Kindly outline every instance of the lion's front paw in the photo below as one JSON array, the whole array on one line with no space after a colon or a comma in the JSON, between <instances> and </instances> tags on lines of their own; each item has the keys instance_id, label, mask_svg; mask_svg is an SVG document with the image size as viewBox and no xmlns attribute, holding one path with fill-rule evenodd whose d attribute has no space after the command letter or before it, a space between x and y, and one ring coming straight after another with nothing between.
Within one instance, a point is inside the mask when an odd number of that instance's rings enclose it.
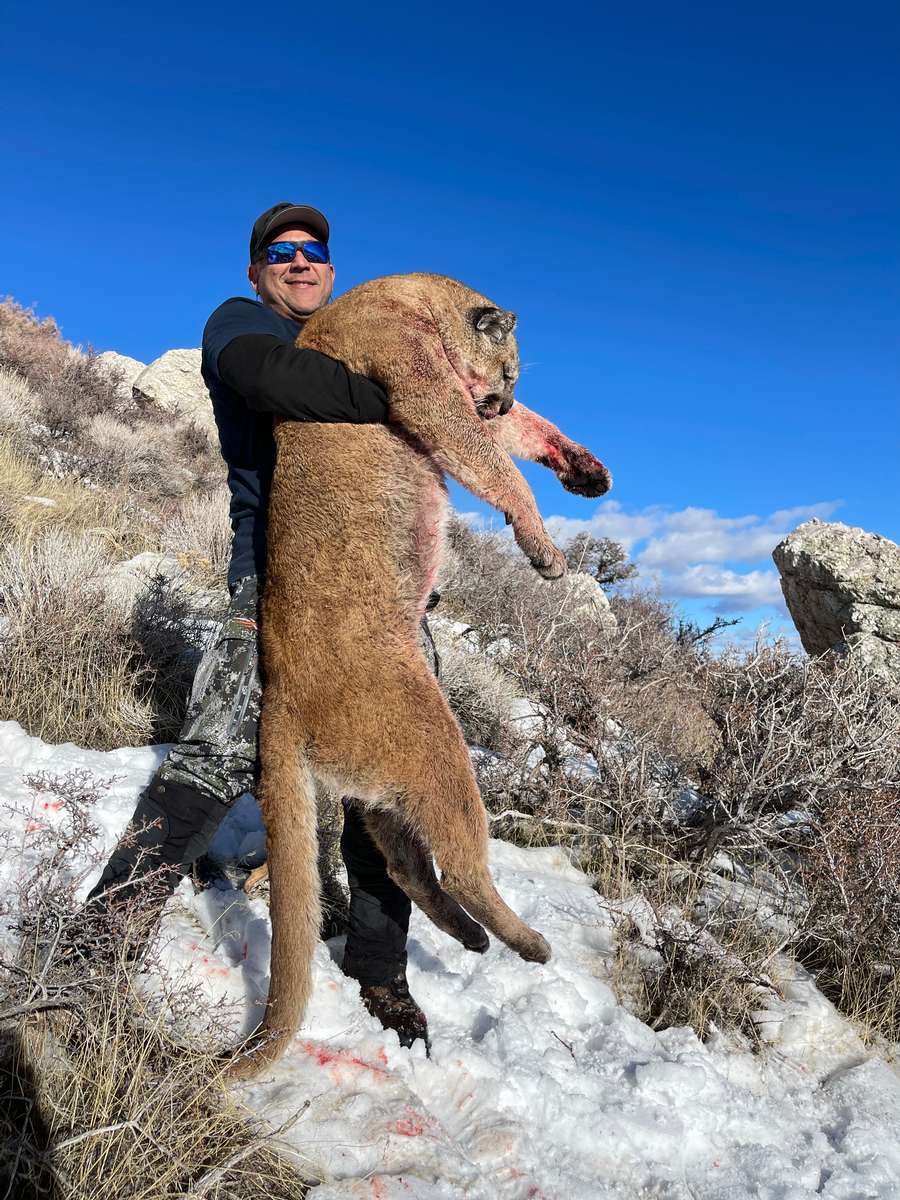
<instances>
[{"instance_id":1,"label":"lion's front paw","mask_svg":"<svg viewBox=\"0 0 900 1200\"><path fill-rule=\"evenodd\" d=\"M554 580L562 577L567 571L567 565L564 555L556 546L551 543L545 548L529 560L542 577L549 580Z\"/></svg>"},{"instance_id":2,"label":"lion's front paw","mask_svg":"<svg viewBox=\"0 0 900 1200\"><path fill-rule=\"evenodd\" d=\"M565 557L549 538L541 525L525 529L513 522L515 539L520 548L540 575L548 579L557 579L566 573L567 567Z\"/></svg>"},{"instance_id":3,"label":"lion's front paw","mask_svg":"<svg viewBox=\"0 0 900 1200\"><path fill-rule=\"evenodd\" d=\"M576 494L588 497L595 497L603 495L611 489L613 477L603 463L592 455L586 449L580 448L578 453L567 456L559 475L560 481L566 490Z\"/></svg>"}]
</instances>

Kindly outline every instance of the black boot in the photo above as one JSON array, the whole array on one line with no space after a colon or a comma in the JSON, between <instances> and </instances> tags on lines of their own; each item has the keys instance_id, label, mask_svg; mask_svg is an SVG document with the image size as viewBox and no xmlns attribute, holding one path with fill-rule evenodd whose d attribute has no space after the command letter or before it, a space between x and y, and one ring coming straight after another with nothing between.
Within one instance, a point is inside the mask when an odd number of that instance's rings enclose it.
<instances>
[{"instance_id":1,"label":"black boot","mask_svg":"<svg viewBox=\"0 0 900 1200\"><path fill-rule=\"evenodd\" d=\"M426 1016L410 993L405 974L401 973L385 984L361 984L361 997L368 1012L379 1020L383 1028L396 1030L401 1046L411 1047L418 1038L425 1042L426 1053L430 1053L430 1043Z\"/></svg>"},{"instance_id":2,"label":"black boot","mask_svg":"<svg viewBox=\"0 0 900 1200\"><path fill-rule=\"evenodd\" d=\"M88 895L86 908L90 911L122 911L129 906L143 905L145 898L152 918L158 918L166 900L197 858L203 854L227 811L226 806L213 797L181 784L154 780L139 801L127 831L111 856L98 882Z\"/></svg>"}]
</instances>

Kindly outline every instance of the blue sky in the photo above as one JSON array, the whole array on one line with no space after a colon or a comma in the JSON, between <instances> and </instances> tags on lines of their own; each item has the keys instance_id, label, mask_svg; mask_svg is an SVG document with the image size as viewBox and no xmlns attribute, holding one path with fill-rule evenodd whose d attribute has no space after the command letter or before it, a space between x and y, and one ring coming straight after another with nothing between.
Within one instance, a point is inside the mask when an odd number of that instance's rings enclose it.
<instances>
[{"instance_id":1,"label":"blue sky","mask_svg":"<svg viewBox=\"0 0 900 1200\"><path fill-rule=\"evenodd\" d=\"M592 503L564 494L545 471L527 469L542 511L567 533L585 525L626 542L647 577L694 616L740 615L748 632L762 619L785 623L769 551L785 532L810 515L846 521L900 540L897 325L900 254L900 11L895 4L568 4L553 5L336 5L267 11L245 4L124 6L8 5L4 9L4 184L0 191L0 290L56 318L71 340L149 360L170 347L197 345L206 315L224 296L243 293L248 229L258 212L279 199L313 203L330 215L339 289L386 272L428 270L455 275L517 312L525 371L518 395L602 456L616 476L610 499Z\"/></svg>"}]
</instances>

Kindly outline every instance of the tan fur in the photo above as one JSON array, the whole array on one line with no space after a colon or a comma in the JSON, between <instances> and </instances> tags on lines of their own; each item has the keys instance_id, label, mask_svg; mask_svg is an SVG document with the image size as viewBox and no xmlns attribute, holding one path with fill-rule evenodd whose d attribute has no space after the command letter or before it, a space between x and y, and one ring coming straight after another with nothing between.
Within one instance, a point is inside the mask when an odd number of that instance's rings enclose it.
<instances>
[{"instance_id":1,"label":"tan fur","mask_svg":"<svg viewBox=\"0 0 900 1200\"><path fill-rule=\"evenodd\" d=\"M381 383L390 397L390 426L280 422L276 427L277 463L270 504L268 570L261 627L266 680L260 738L262 769L261 801L268 834L273 939L269 998L262 1029L235 1073L247 1074L279 1053L302 1019L311 986L311 963L319 929L314 779L368 804L367 826L386 856L391 874L438 925L476 951L488 945L480 922L529 961L547 961L549 945L506 906L493 886L487 867L487 821L461 732L419 648L417 626L440 561L446 506L445 471L507 515L517 542L539 572L550 578L563 574L565 561L544 528L530 490L505 449L550 465L571 490L598 496L611 482L604 466L542 419L516 404L504 416L519 369L513 317L455 280L431 275L393 276L363 284L310 318L298 344L327 353ZM439 885L432 863L432 853L442 871Z\"/></svg>"}]
</instances>

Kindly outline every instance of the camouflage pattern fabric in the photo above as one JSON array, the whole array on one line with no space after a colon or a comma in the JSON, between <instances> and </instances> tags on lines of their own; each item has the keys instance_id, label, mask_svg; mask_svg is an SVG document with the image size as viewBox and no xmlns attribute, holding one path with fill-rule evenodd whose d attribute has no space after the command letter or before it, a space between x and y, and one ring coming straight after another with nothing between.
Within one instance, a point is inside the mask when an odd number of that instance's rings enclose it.
<instances>
[{"instance_id":1,"label":"camouflage pattern fabric","mask_svg":"<svg viewBox=\"0 0 900 1200\"><path fill-rule=\"evenodd\" d=\"M249 790L253 792L258 776L258 748L257 741L261 696L258 648L259 595L256 576L248 576L235 584L228 610L215 641L202 657L195 675L185 721L178 742L173 746L158 773L160 780L176 782L210 795L227 805Z\"/></svg>"}]
</instances>

